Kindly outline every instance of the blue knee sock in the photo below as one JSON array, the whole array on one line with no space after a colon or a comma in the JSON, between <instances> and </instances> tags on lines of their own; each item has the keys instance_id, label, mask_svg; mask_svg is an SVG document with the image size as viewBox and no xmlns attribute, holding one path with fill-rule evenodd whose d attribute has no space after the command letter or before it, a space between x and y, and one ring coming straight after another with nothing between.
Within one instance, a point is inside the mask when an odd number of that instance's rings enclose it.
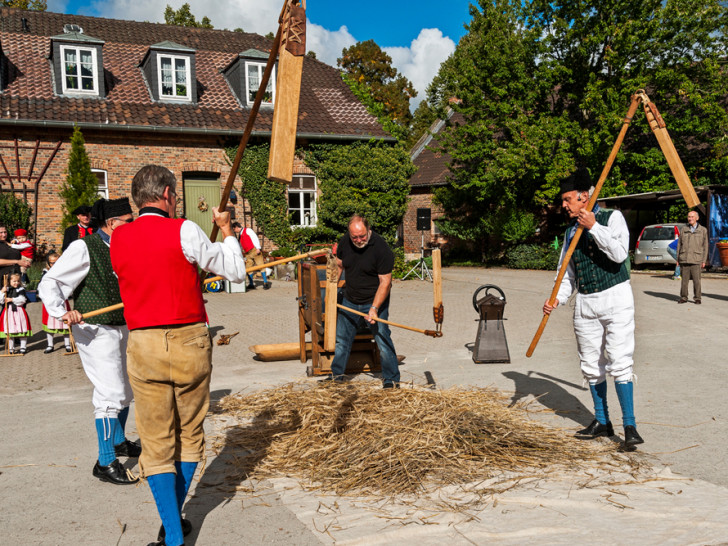
<instances>
[{"instance_id":1,"label":"blue knee sock","mask_svg":"<svg viewBox=\"0 0 728 546\"><path fill-rule=\"evenodd\" d=\"M114 445L118 445L122 443L126 440L125 433L125 427L127 420L129 412L129 406L121 410L118 415L119 426L114 437Z\"/></svg>"},{"instance_id":2,"label":"blue knee sock","mask_svg":"<svg viewBox=\"0 0 728 546\"><path fill-rule=\"evenodd\" d=\"M175 490L175 482L176 478L175 474L170 472L153 475L146 478L151 490L163 525L165 530L165 542L166 546L178 546L184 543L183 535L182 531L179 507Z\"/></svg>"},{"instance_id":3,"label":"blue knee sock","mask_svg":"<svg viewBox=\"0 0 728 546\"><path fill-rule=\"evenodd\" d=\"M601 424L605 424L609 422L609 418L607 400L607 381L603 381L600 383L594 384L590 384L590 389L593 400L596 420Z\"/></svg>"},{"instance_id":4,"label":"blue knee sock","mask_svg":"<svg viewBox=\"0 0 728 546\"><path fill-rule=\"evenodd\" d=\"M623 426L635 426L636 423L634 414L633 393L633 382L629 381L630 382L620 382L614 384L622 411Z\"/></svg>"},{"instance_id":5,"label":"blue knee sock","mask_svg":"<svg viewBox=\"0 0 728 546\"><path fill-rule=\"evenodd\" d=\"M181 513L190 485L198 464L197 462L184 462L176 461L175 466L177 471L176 478L176 494L179 507Z\"/></svg>"},{"instance_id":6,"label":"blue knee sock","mask_svg":"<svg viewBox=\"0 0 728 546\"><path fill-rule=\"evenodd\" d=\"M97 434L99 453L98 460L100 465L107 466L116 459L114 448L114 439L120 428L120 424L118 418L95 418L95 423Z\"/></svg>"}]
</instances>

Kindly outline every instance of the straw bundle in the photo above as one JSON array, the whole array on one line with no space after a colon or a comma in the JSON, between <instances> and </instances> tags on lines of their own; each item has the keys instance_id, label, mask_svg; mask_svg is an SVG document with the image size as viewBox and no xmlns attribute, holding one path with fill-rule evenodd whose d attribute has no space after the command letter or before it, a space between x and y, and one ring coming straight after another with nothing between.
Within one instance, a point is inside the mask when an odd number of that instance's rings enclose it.
<instances>
[{"instance_id":1,"label":"straw bundle","mask_svg":"<svg viewBox=\"0 0 728 546\"><path fill-rule=\"evenodd\" d=\"M353 382L345 385L310 386L302 383L292 384L247 395L230 395L221 400L219 410L240 423L226 428L224 441L218 446L235 452L236 467L249 477L289 476L339 494L350 493L384 495L415 493L431 486L458 485L508 473L539 472L584 468L603 460L607 448L600 444L575 440L565 432L532 421L523 407L507 407L504 394L493 388L453 388L437 391L420 388L384 390L372 383Z\"/></svg>"}]
</instances>

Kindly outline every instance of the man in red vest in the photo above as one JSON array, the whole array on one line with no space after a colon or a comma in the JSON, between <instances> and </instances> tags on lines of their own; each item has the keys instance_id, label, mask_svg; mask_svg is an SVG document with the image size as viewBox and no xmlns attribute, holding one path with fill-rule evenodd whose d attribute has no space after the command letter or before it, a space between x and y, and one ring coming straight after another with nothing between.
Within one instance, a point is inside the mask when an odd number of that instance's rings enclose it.
<instances>
[{"instance_id":1,"label":"man in red vest","mask_svg":"<svg viewBox=\"0 0 728 546\"><path fill-rule=\"evenodd\" d=\"M246 262L246 268L251 268L255 266L260 266L265 263L261 248L260 240L254 230L250 228L243 228L239 221L232 224L234 231L240 242ZM261 272L263 280L263 286L265 290L269 289L272 285L268 282L265 268ZM254 279L253 274L248 274L248 280L247 289L255 289Z\"/></svg>"},{"instance_id":2,"label":"man in red vest","mask_svg":"<svg viewBox=\"0 0 728 546\"><path fill-rule=\"evenodd\" d=\"M139 460L142 476L147 479L162 521L157 544L176 546L184 543L183 535L190 533L191 522L181 519L181 509L198 463L203 459L205 448L203 424L209 405L209 384L211 371L212 347L198 275L197 267L240 283L245 277L245 267L240 247L232 231L229 214L213 208L213 218L223 236L223 243L212 243L199 226L190 221L174 218L177 203L176 180L172 172L163 167L148 164L136 174L132 182L132 197L139 210L138 221L120 227L115 231L111 247L111 261L118 278L129 334L127 357L128 372L136 403L136 423L142 446L142 454ZM154 240L154 267L140 257L140 250Z\"/></svg>"},{"instance_id":3,"label":"man in red vest","mask_svg":"<svg viewBox=\"0 0 728 546\"><path fill-rule=\"evenodd\" d=\"M78 224L70 226L64 231L64 237L61 252L65 251L71 243L93 233L93 228L89 226L91 218L91 207L87 205L82 205L73 210L72 214L76 215L78 220Z\"/></svg>"}]
</instances>

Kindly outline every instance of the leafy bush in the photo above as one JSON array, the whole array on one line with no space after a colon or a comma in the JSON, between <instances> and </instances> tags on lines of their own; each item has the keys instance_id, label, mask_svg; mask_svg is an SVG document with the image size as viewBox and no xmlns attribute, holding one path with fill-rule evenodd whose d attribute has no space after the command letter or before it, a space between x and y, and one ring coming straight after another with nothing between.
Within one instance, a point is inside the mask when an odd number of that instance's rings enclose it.
<instances>
[{"instance_id":1,"label":"leafy bush","mask_svg":"<svg viewBox=\"0 0 728 546\"><path fill-rule=\"evenodd\" d=\"M509 268L518 269L556 270L561 250L560 248L555 248L551 245L521 244L508 251L507 258Z\"/></svg>"},{"instance_id":2,"label":"leafy bush","mask_svg":"<svg viewBox=\"0 0 728 546\"><path fill-rule=\"evenodd\" d=\"M42 271L44 267L44 262L35 261L27 270L28 281L25 286L26 290L36 290L42 276Z\"/></svg>"},{"instance_id":3,"label":"leafy bush","mask_svg":"<svg viewBox=\"0 0 728 546\"><path fill-rule=\"evenodd\" d=\"M12 239L13 231L17 229L28 229L30 224L30 220L32 213L32 207L25 201L8 192L2 192L0 195L0 223L6 227L9 235L8 240Z\"/></svg>"}]
</instances>

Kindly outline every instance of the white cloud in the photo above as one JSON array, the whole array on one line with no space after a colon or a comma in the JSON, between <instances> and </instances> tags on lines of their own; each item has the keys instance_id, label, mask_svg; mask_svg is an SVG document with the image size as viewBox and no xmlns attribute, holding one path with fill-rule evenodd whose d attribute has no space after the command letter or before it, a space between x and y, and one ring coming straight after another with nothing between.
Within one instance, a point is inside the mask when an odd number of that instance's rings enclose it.
<instances>
[{"instance_id":1,"label":"white cloud","mask_svg":"<svg viewBox=\"0 0 728 546\"><path fill-rule=\"evenodd\" d=\"M418 93L417 97L411 101L411 110L414 111L419 104L425 97L425 90L439 70L440 64L448 58L455 50L455 44L453 40L443 35L441 31L436 29L422 29L416 39L412 41L410 47L388 47L383 49L392 57L394 67L412 82Z\"/></svg>"},{"instance_id":2,"label":"white cloud","mask_svg":"<svg viewBox=\"0 0 728 546\"><path fill-rule=\"evenodd\" d=\"M307 43L307 51L315 51L318 60L336 67L337 60L341 55L343 49L355 44L357 41L349 32L346 26L342 26L336 31L330 31L319 25L308 22L306 39Z\"/></svg>"}]
</instances>

